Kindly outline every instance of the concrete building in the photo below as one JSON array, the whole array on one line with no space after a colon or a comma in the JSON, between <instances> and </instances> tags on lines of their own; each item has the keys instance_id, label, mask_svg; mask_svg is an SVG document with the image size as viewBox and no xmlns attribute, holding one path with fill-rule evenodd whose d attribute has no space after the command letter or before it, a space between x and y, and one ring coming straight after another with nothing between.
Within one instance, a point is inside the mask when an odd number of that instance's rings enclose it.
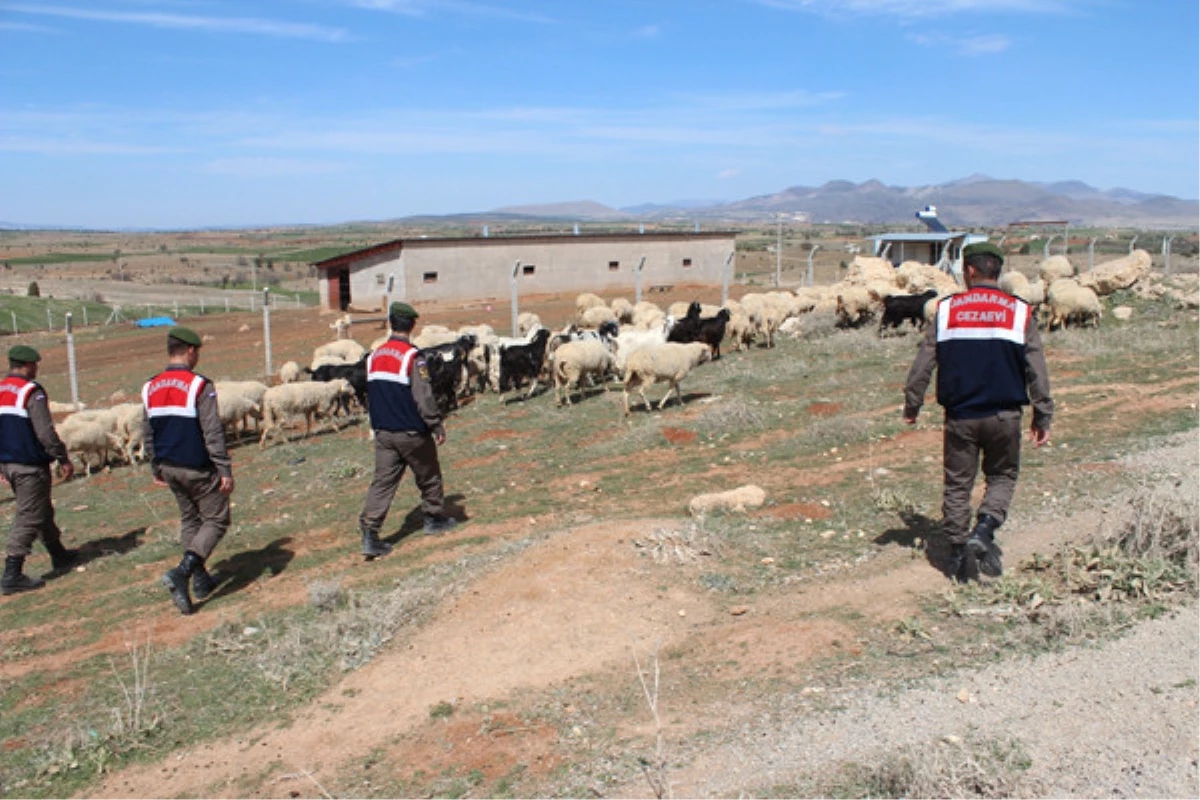
<instances>
[{"instance_id":1,"label":"concrete building","mask_svg":"<svg viewBox=\"0 0 1200 800\"><path fill-rule=\"evenodd\" d=\"M935 207L930 206L915 215L926 225L928 231L920 233L891 233L867 238L873 243L873 255L888 259L895 267L906 261L914 261L936 266L957 277L962 275L962 250L966 245L979 241L986 241L987 237L966 232L949 231L938 219Z\"/></svg>"},{"instance_id":2,"label":"concrete building","mask_svg":"<svg viewBox=\"0 0 1200 800\"><path fill-rule=\"evenodd\" d=\"M322 309L379 309L387 299L411 302L497 299L510 297L514 279L520 294L567 292L621 292L632 299L640 280L643 291L679 284L721 284L731 266L736 241L734 232L552 235L395 240L315 263L318 272Z\"/></svg>"}]
</instances>

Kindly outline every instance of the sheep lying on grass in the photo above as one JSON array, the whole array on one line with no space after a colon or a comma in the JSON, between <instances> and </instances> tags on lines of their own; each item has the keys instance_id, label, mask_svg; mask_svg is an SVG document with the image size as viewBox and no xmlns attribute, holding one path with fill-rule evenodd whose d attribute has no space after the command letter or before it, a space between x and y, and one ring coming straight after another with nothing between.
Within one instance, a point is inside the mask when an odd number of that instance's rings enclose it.
<instances>
[{"instance_id":1,"label":"sheep lying on grass","mask_svg":"<svg viewBox=\"0 0 1200 800\"><path fill-rule=\"evenodd\" d=\"M674 391L682 405L682 396L678 384L695 366L710 360L712 356L711 348L704 342L684 343L668 343L648 345L631 354L627 360L623 377L625 414L630 415L630 403L629 396L631 389L637 388L648 411L652 408L644 389L657 381L668 381L668 389L658 406L660 410L664 407Z\"/></svg>"},{"instance_id":2,"label":"sheep lying on grass","mask_svg":"<svg viewBox=\"0 0 1200 800\"><path fill-rule=\"evenodd\" d=\"M570 341L558 347L553 356L553 372L557 404L562 406L564 395L568 406L572 404L571 399L572 387L579 387L582 392L581 379L585 376L594 376L603 379L609 374L615 371L615 358L606 345L597 339Z\"/></svg>"},{"instance_id":3,"label":"sheep lying on grass","mask_svg":"<svg viewBox=\"0 0 1200 800\"><path fill-rule=\"evenodd\" d=\"M268 436L278 430L282 436L282 425L293 416L304 415L306 425L305 436L311 435L313 418L320 413L328 413L341 402L354 396L354 391L349 382L343 378L337 378L327 383L318 382L286 384L269 388L264 395L262 403L263 427L260 439L260 447L264 447ZM332 426L337 427L336 419L330 414Z\"/></svg>"}]
</instances>

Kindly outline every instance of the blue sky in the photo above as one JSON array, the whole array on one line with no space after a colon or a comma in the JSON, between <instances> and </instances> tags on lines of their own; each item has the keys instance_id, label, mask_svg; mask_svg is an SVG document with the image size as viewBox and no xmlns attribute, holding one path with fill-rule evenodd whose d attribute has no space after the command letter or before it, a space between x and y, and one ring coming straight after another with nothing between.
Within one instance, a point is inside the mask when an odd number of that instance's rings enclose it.
<instances>
[{"instance_id":1,"label":"blue sky","mask_svg":"<svg viewBox=\"0 0 1200 800\"><path fill-rule=\"evenodd\" d=\"M1079 179L1102 189L1121 187L1194 199L1200 194L1197 0L403 0L0 0L0 220L28 224L168 228L342 221L481 211L515 205L591 200L614 207L688 200L731 201L840 178L917 187L979 174L1033 181Z\"/></svg>"}]
</instances>

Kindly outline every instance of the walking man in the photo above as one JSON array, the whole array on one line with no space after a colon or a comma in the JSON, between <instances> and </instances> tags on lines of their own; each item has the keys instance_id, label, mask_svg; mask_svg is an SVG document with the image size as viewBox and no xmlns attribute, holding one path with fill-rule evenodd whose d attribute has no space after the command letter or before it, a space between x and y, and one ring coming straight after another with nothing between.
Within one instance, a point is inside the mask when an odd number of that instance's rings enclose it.
<instances>
[{"instance_id":1,"label":"walking man","mask_svg":"<svg viewBox=\"0 0 1200 800\"><path fill-rule=\"evenodd\" d=\"M224 429L219 417L216 391L212 383L194 371L199 359L202 341L194 331L180 326L170 330L167 340L168 364L165 370L144 385L143 402L146 413L146 439L151 448L152 473L155 485L169 487L176 498L181 514L180 536L184 554L179 564L165 573L162 581L180 612L186 616L194 611L189 582L197 600L205 600L215 589L217 584L204 565L230 526L230 497L235 485L225 441Z\"/></svg>"},{"instance_id":2,"label":"walking man","mask_svg":"<svg viewBox=\"0 0 1200 800\"><path fill-rule=\"evenodd\" d=\"M937 402L945 408L943 455L944 484L942 529L952 549L945 572L959 583L978 578L979 570L992 577L1002 575L1002 551L995 541L996 530L1005 522L1019 473L1022 406L1033 404L1030 438L1035 448L1049 443L1053 405L1042 344L1031 307L1022 300L1001 291L996 284L1004 261L1000 248L986 242L969 245L963 251L966 291L943 299L938 305L935 325L930 325L906 380L904 418L909 425L916 422L933 370L937 369ZM972 491L981 460L986 489L974 527L970 528Z\"/></svg>"},{"instance_id":3,"label":"walking man","mask_svg":"<svg viewBox=\"0 0 1200 800\"><path fill-rule=\"evenodd\" d=\"M425 534L436 535L453 529L458 521L444 514L443 484L437 449L446 439L441 413L429 382L429 375L424 356L409 340L419 315L409 304L396 302L389 307L388 321L393 335L371 354L367 363L369 417L374 434L375 470L359 521L363 554L369 560L390 554L392 545L379 539L379 533L406 467L411 469L421 495Z\"/></svg>"},{"instance_id":4,"label":"walking man","mask_svg":"<svg viewBox=\"0 0 1200 800\"><path fill-rule=\"evenodd\" d=\"M41 356L34 348L18 344L8 351L9 372L0 384L0 473L13 490L15 497L15 513L6 548L5 570L0 585L0 594L9 595L41 588L45 580L28 577L23 571L25 560L31 553L33 543L39 536L50 555L53 572L57 574L70 569L77 560L78 552L63 546L51 497L52 479L50 465L57 461L59 474L65 481L75 472L68 451L55 430L45 390L36 381Z\"/></svg>"}]
</instances>

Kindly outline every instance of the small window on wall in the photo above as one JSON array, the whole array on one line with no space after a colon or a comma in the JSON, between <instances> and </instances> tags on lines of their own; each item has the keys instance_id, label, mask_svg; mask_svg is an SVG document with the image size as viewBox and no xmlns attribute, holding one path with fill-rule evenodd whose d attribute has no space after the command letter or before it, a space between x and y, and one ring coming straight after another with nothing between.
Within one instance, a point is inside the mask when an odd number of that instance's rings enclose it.
<instances>
[{"instance_id":1,"label":"small window on wall","mask_svg":"<svg viewBox=\"0 0 1200 800\"><path fill-rule=\"evenodd\" d=\"M681 264L682 267L686 268L690 268L692 265L692 258L683 258Z\"/></svg>"},{"instance_id":2,"label":"small window on wall","mask_svg":"<svg viewBox=\"0 0 1200 800\"><path fill-rule=\"evenodd\" d=\"M377 285L384 285L386 281L386 277L382 274L376 274L376 281Z\"/></svg>"},{"instance_id":3,"label":"small window on wall","mask_svg":"<svg viewBox=\"0 0 1200 800\"><path fill-rule=\"evenodd\" d=\"M609 271L615 271L619 270L619 261L608 261L608 267Z\"/></svg>"},{"instance_id":4,"label":"small window on wall","mask_svg":"<svg viewBox=\"0 0 1200 800\"><path fill-rule=\"evenodd\" d=\"M522 265L522 274L528 276L535 274L536 265Z\"/></svg>"},{"instance_id":5,"label":"small window on wall","mask_svg":"<svg viewBox=\"0 0 1200 800\"><path fill-rule=\"evenodd\" d=\"M434 283L438 281L438 272L424 272L423 275L423 282L427 284Z\"/></svg>"}]
</instances>

